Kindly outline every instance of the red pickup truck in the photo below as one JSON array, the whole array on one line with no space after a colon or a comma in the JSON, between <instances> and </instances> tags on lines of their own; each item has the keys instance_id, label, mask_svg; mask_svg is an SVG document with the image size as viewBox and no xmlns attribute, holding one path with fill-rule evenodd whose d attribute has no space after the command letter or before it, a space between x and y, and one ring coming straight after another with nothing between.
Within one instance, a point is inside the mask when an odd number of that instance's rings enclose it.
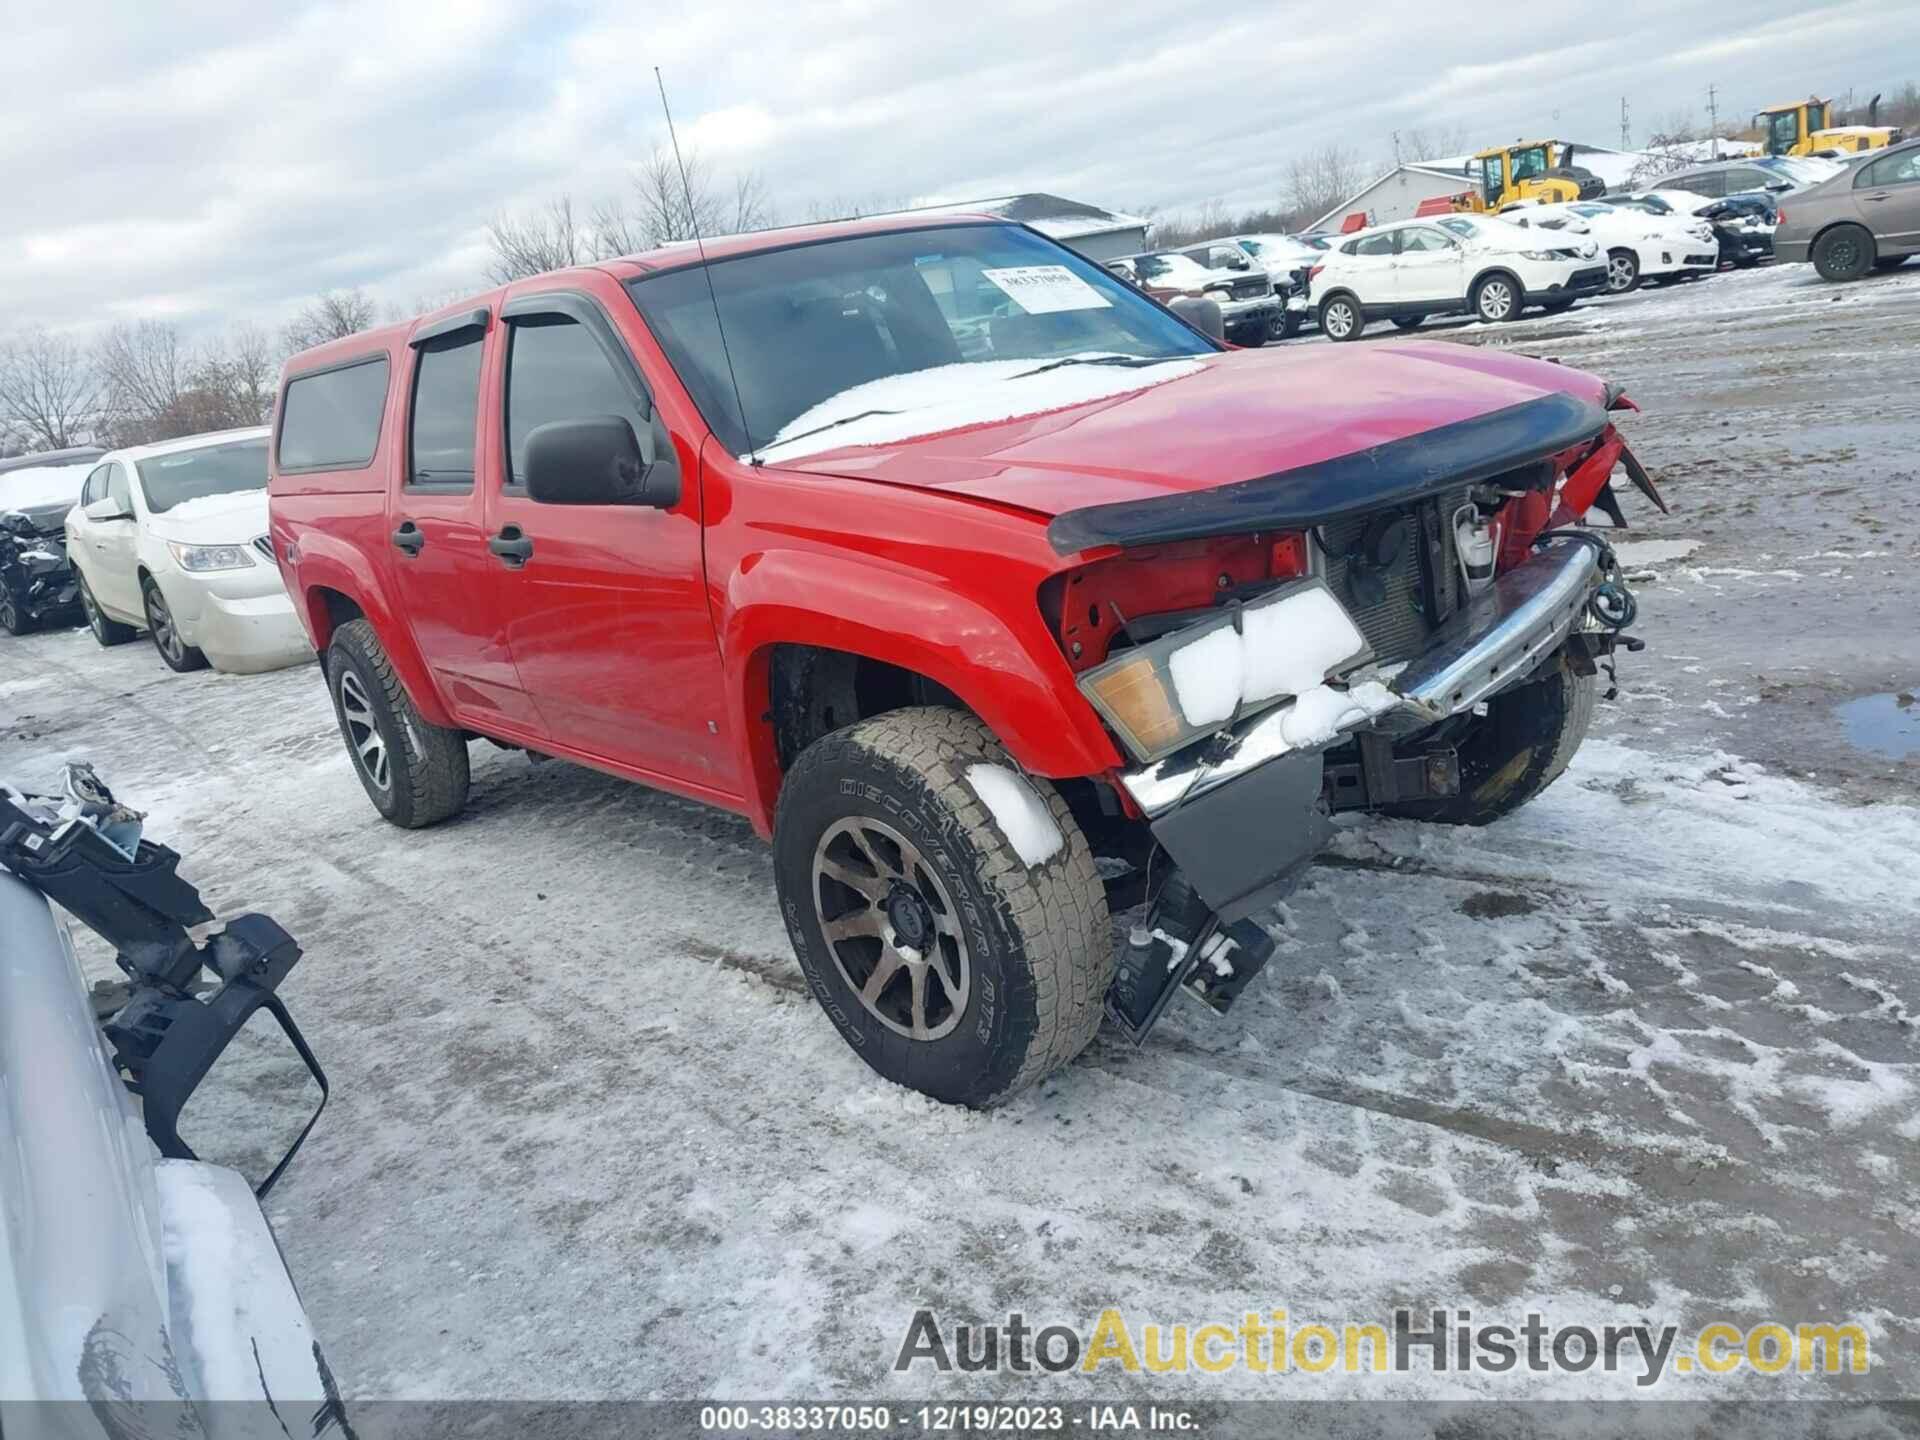
<instances>
[{"instance_id":1,"label":"red pickup truck","mask_svg":"<svg viewBox=\"0 0 1920 1440\"><path fill-rule=\"evenodd\" d=\"M1615 467L1658 500L1610 421L1628 402L1602 380L1546 362L1439 342L1237 352L1042 235L990 217L848 222L729 238L522 280L416 320L336 341L289 360L276 404L270 484L272 546L316 648L354 768L382 816L424 827L461 809L474 737L568 759L741 813L773 844L780 906L811 989L847 1040L878 1073L947 1101L989 1105L1033 1082L1086 1046L1105 1014L1138 1039L1180 988L1224 1010L1272 951L1258 917L1321 848L1341 808L1480 824L1536 796L1568 763L1634 607L1604 542L1576 523L1596 503L1616 515ZM1108 894L1145 915L1115 941Z\"/></svg>"}]
</instances>

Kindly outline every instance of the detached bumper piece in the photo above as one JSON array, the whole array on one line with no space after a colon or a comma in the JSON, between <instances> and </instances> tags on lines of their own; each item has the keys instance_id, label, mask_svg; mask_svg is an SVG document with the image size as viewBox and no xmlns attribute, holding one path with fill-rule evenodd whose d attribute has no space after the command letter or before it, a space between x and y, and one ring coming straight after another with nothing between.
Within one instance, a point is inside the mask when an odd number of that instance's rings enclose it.
<instances>
[{"instance_id":1,"label":"detached bumper piece","mask_svg":"<svg viewBox=\"0 0 1920 1440\"><path fill-rule=\"evenodd\" d=\"M1378 713L1359 713L1336 733L1297 747L1286 738L1294 702L1274 707L1213 738L1123 774L1120 781L1147 817L1153 836L1177 869L1147 917L1144 943L1128 948L1108 1011L1131 1038L1142 1039L1180 983L1222 1010L1271 953L1272 942L1251 916L1288 894L1333 833L1328 810L1459 791L1458 757L1443 748L1410 759L1393 755L1393 737L1421 732L1524 680L1577 633L1601 574L1600 546L1557 541L1494 581L1436 630L1426 651L1402 667L1389 686L1395 703ZM1357 737L1361 764L1326 767L1324 750ZM1209 949L1218 935L1235 943ZM1338 800L1344 790L1356 795L1349 805Z\"/></svg>"}]
</instances>

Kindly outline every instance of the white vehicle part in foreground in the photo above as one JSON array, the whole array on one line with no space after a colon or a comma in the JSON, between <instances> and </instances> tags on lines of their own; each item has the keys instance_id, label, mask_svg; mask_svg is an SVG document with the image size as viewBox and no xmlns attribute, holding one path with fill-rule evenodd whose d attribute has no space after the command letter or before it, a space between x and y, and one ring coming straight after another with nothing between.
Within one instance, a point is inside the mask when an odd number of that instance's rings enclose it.
<instances>
[{"instance_id":1,"label":"white vehicle part in foreground","mask_svg":"<svg viewBox=\"0 0 1920 1440\"><path fill-rule=\"evenodd\" d=\"M221 1166L158 1159L134 1102L113 1068L67 935L40 893L0 869L0 1108L0 1416L11 1401L91 1401L118 1411L145 1402L272 1399L297 1434L332 1387L291 1281L245 1178ZM168 1406L164 1433L184 1437L220 1431L215 1417ZM107 1437L94 1407L57 1411L72 1436Z\"/></svg>"}]
</instances>

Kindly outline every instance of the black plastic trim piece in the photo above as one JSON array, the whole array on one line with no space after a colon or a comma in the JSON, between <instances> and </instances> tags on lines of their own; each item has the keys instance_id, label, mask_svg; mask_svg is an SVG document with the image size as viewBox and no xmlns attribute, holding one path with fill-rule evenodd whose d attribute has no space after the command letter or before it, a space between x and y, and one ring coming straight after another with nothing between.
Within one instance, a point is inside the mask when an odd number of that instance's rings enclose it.
<instances>
[{"instance_id":1,"label":"black plastic trim piece","mask_svg":"<svg viewBox=\"0 0 1920 1440\"><path fill-rule=\"evenodd\" d=\"M492 312L484 306L450 316L416 330L407 343L412 347L417 348L433 340L463 332L470 329L484 332L488 327Z\"/></svg>"},{"instance_id":2,"label":"black plastic trim piece","mask_svg":"<svg viewBox=\"0 0 1920 1440\"><path fill-rule=\"evenodd\" d=\"M1479 416L1324 461L1202 491L1085 507L1058 515L1048 524L1048 542L1063 556L1102 545L1134 546L1257 531L1304 529L1354 514L1403 505L1444 490L1481 481L1564 450L1599 435L1609 424L1605 412L1591 401L1557 391Z\"/></svg>"}]
</instances>

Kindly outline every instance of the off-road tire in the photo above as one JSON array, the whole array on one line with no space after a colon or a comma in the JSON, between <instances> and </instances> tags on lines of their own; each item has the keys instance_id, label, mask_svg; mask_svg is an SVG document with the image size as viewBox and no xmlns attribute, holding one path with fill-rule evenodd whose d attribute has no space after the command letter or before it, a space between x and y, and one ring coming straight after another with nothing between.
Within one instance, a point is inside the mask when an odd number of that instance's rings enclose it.
<instances>
[{"instance_id":1,"label":"off-road tire","mask_svg":"<svg viewBox=\"0 0 1920 1440\"><path fill-rule=\"evenodd\" d=\"M147 629L157 654L169 668L178 673L188 673L207 668L209 663L204 653L198 648L187 644L179 637L165 597L152 577L143 577L142 582L142 597L148 624ZM174 649L170 652L162 635L171 635ZM157 621L155 611L156 598L164 619Z\"/></svg>"},{"instance_id":2,"label":"off-road tire","mask_svg":"<svg viewBox=\"0 0 1920 1440\"><path fill-rule=\"evenodd\" d=\"M1876 259L1876 248L1872 235L1864 227L1853 224L1837 225L1821 234L1812 247L1811 260L1820 276L1828 281L1848 281L1862 277L1872 268Z\"/></svg>"},{"instance_id":3,"label":"off-road tire","mask_svg":"<svg viewBox=\"0 0 1920 1440\"><path fill-rule=\"evenodd\" d=\"M1636 252L1626 247L1616 247L1607 251L1607 294L1628 294L1641 284L1640 264Z\"/></svg>"},{"instance_id":4,"label":"off-road tire","mask_svg":"<svg viewBox=\"0 0 1920 1440\"><path fill-rule=\"evenodd\" d=\"M1358 300L1347 294L1337 294L1322 302L1317 313L1322 333L1335 342L1357 341L1365 330L1367 322L1364 311ZM1345 328L1340 328L1342 307L1351 317ZM1334 317L1330 325L1330 314Z\"/></svg>"},{"instance_id":5,"label":"off-road tire","mask_svg":"<svg viewBox=\"0 0 1920 1440\"><path fill-rule=\"evenodd\" d=\"M785 778L774 828L774 868L783 917L812 993L856 1053L880 1076L944 1102L984 1108L1004 1101L1074 1058L1094 1037L1115 966L1108 906L1088 843L1061 796L1043 779L1027 778L1061 833L1061 847L1036 865L1028 866L967 777L972 766L984 764L1020 772L984 723L959 709L922 707L894 711L831 733L802 752ZM969 981L956 1026L938 1038L919 1039L891 1028L869 1009L837 961L824 932L815 863L822 840L839 822L856 817L885 823L913 845L948 896L968 950Z\"/></svg>"},{"instance_id":6,"label":"off-road tire","mask_svg":"<svg viewBox=\"0 0 1920 1440\"><path fill-rule=\"evenodd\" d=\"M1563 659L1554 661L1541 676L1493 698L1486 716L1477 718L1456 744L1461 767L1461 792L1453 797L1404 801L1379 808L1381 814L1449 824L1483 825L1507 815L1535 798L1565 770L1588 732L1595 697L1597 677L1577 674Z\"/></svg>"},{"instance_id":7,"label":"off-road tire","mask_svg":"<svg viewBox=\"0 0 1920 1440\"><path fill-rule=\"evenodd\" d=\"M420 828L436 824L458 813L465 806L470 778L468 747L463 732L434 725L423 720L395 673L370 623L358 618L336 628L328 646L324 674L352 767L380 815L401 828ZM354 675L387 750L389 782L384 790L375 783L357 749L342 698L342 674Z\"/></svg>"},{"instance_id":8,"label":"off-road tire","mask_svg":"<svg viewBox=\"0 0 1920 1440\"><path fill-rule=\"evenodd\" d=\"M1427 318L1425 314L1394 317L1391 323L1398 329L1405 331L1417 330L1423 324Z\"/></svg>"},{"instance_id":9,"label":"off-road tire","mask_svg":"<svg viewBox=\"0 0 1920 1440\"><path fill-rule=\"evenodd\" d=\"M84 618L97 643L103 647L118 646L131 640L139 633L135 627L113 620L100 610L83 575L75 569Z\"/></svg>"}]
</instances>

